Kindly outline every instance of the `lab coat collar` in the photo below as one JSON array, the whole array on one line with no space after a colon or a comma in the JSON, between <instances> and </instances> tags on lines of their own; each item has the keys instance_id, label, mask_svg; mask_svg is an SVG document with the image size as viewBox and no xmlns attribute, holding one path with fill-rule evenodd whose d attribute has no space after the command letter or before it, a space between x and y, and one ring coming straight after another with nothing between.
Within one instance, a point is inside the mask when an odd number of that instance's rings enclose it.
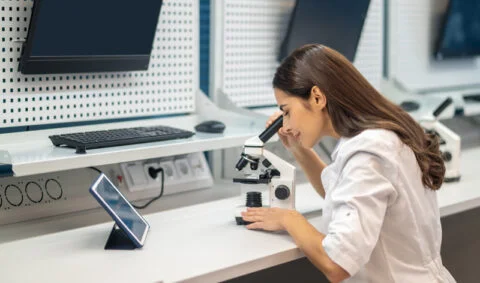
<instances>
[{"instance_id":1,"label":"lab coat collar","mask_svg":"<svg viewBox=\"0 0 480 283\"><path fill-rule=\"evenodd\" d=\"M337 141L337 142L334 149L331 154L331 158L332 162L334 162L337 156L339 150L341 146L348 138L342 137Z\"/></svg>"}]
</instances>

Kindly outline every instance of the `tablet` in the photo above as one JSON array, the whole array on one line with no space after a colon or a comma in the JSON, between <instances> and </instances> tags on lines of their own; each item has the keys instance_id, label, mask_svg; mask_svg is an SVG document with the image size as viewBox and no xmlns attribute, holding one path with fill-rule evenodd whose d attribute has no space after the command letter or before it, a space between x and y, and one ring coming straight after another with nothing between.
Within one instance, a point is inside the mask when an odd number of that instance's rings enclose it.
<instances>
[{"instance_id":1,"label":"tablet","mask_svg":"<svg viewBox=\"0 0 480 283\"><path fill-rule=\"evenodd\" d=\"M90 188L90 192L94 197L110 215L118 226L122 229L135 246L139 248L143 246L150 227L146 220L142 217L128 201L108 178L102 173L94 182Z\"/></svg>"}]
</instances>

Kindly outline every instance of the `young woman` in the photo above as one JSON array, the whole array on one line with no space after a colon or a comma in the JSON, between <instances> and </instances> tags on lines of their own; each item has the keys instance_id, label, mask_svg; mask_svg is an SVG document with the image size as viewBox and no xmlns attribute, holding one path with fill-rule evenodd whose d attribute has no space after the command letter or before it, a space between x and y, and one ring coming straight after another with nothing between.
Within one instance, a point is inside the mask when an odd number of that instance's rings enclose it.
<instances>
[{"instance_id":1,"label":"young woman","mask_svg":"<svg viewBox=\"0 0 480 283\"><path fill-rule=\"evenodd\" d=\"M315 266L321 270L331 282L339 282L348 278L347 282L456 282L443 265L440 254L442 236L439 212L435 191L442 185L445 169L440 153L437 137L425 134L422 128L406 112L379 94L347 59L337 52L325 46L313 44L301 47L284 60L278 68L273 80L275 96L281 112L273 115L267 125L283 113L283 126L278 133L284 145L295 157L316 190L325 199L323 214L324 227L318 232L299 212L276 208L251 208L243 214L244 220L252 222L247 228L273 231L286 230L293 238L298 246ZM324 136L330 136L340 139L332 155L333 163L327 166L311 148Z\"/></svg>"}]
</instances>

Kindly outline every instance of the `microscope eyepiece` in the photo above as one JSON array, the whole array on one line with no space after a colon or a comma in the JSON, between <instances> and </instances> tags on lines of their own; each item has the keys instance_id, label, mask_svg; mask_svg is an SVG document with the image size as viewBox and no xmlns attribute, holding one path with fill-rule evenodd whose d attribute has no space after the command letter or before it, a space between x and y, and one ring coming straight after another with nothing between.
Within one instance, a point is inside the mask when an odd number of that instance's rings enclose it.
<instances>
[{"instance_id":1,"label":"microscope eyepiece","mask_svg":"<svg viewBox=\"0 0 480 283\"><path fill-rule=\"evenodd\" d=\"M259 139L263 142L265 143L274 135L275 135L282 126L283 124L283 115L280 115L276 120L272 122L272 124L268 127L259 135Z\"/></svg>"}]
</instances>

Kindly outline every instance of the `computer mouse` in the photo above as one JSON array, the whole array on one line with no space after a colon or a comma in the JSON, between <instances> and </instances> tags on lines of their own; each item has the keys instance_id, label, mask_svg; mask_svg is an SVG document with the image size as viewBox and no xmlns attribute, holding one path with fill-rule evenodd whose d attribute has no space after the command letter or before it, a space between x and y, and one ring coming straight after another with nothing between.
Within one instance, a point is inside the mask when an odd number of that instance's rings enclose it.
<instances>
[{"instance_id":1,"label":"computer mouse","mask_svg":"<svg viewBox=\"0 0 480 283\"><path fill-rule=\"evenodd\" d=\"M420 108L420 104L418 102L411 100L405 100L407 101L403 101L400 105L401 108L406 111L409 112L415 111L419 109Z\"/></svg>"},{"instance_id":2,"label":"computer mouse","mask_svg":"<svg viewBox=\"0 0 480 283\"><path fill-rule=\"evenodd\" d=\"M223 122L215 120L209 120L200 123L195 126L195 130L198 132L213 133L223 133L224 129L225 129L225 125Z\"/></svg>"}]
</instances>

